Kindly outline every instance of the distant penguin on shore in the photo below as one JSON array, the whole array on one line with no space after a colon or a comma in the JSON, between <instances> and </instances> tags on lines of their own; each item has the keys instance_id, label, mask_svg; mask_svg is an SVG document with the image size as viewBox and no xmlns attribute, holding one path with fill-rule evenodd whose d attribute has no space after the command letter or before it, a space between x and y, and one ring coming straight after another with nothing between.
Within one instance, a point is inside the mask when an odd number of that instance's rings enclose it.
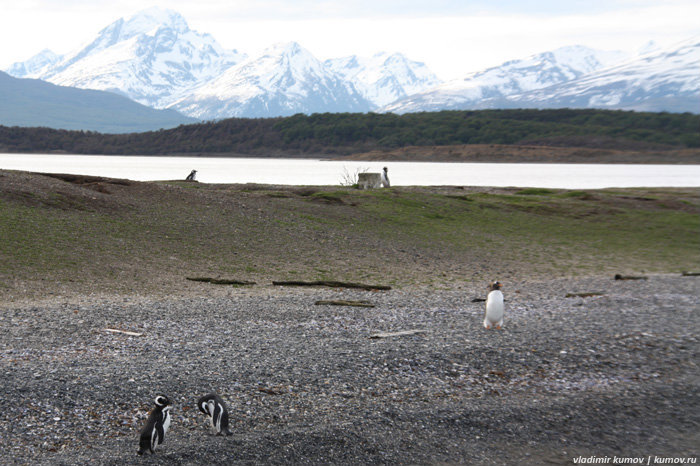
<instances>
[{"instance_id":1,"label":"distant penguin on shore","mask_svg":"<svg viewBox=\"0 0 700 466\"><path fill-rule=\"evenodd\" d=\"M228 428L229 422L229 418L228 411L224 402L216 393L211 393L198 398L197 405L201 412L209 416L212 427L213 427L218 435L232 435Z\"/></svg>"},{"instance_id":2,"label":"distant penguin on shore","mask_svg":"<svg viewBox=\"0 0 700 466\"><path fill-rule=\"evenodd\" d=\"M500 288L503 286L497 280L488 286L489 292L486 301L486 310L483 324L486 329L490 329L494 327L499 330L503 325L504 307L504 298Z\"/></svg>"},{"instance_id":3,"label":"distant penguin on shore","mask_svg":"<svg viewBox=\"0 0 700 466\"><path fill-rule=\"evenodd\" d=\"M166 395L158 395L155 399L155 407L149 414L146 424L140 433L140 440L138 454L141 455L147 451L153 454L159 444L163 443L164 437L168 430L171 422L170 407L170 401Z\"/></svg>"},{"instance_id":4,"label":"distant penguin on shore","mask_svg":"<svg viewBox=\"0 0 700 466\"><path fill-rule=\"evenodd\" d=\"M197 170L192 170L188 176L186 177L186 181L195 181L195 177L196 177Z\"/></svg>"},{"instance_id":5,"label":"distant penguin on shore","mask_svg":"<svg viewBox=\"0 0 700 466\"><path fill-rule=\"evenodd\" d=\"M381 181L382 187L386 188L390 187L390 184L388 176L388 168L384 166L382 174L381 175Z\"/></svg>"}]
</instances>

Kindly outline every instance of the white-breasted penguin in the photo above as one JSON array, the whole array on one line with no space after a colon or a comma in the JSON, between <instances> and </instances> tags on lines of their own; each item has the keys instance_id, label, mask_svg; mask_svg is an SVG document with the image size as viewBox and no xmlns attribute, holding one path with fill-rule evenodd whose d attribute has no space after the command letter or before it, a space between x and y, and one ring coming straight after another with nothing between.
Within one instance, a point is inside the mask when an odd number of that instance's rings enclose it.
<instances>
[{"instance_id":1,"label":"white-breasted penguin","mask_svg":"<svg viewBox=\"0 0 700 466\"><path fill-rule=\"evenodd\" d=\"M170 409L171 411L170 401L166 395L158 395L155 399L155 408L149 414L146 424L140 433L140 440L138 454L141 455L147 451L154 453L158 445L163 443L164 437L169 428L171 422L171 418Z\"/></svg>"},{"instance_id":2,"label":"white-breasted penguin","mask_svg":"<svg viewBox=\"0 0 700 466\"><path fill-rule=\"evenodd\" d=\"M212 427L216 430L217 435L232 435L228 428L229 420L228 411L224 402L216 393L211 393L198 398L197 405L201 412L209 416Z\"/></svg>"},{"instance_id":3,"label":"white-breasted penguin","mask_svg":"<svg viewBox=\"0 0 700 466\"><path fill-rule=\"evenodd\" d=\"M500 288L503 286L497 280L488 286L489 292L486 301L486 311L483 325L486 329L490 329L495 326L496 329L500 329L503 325L504 307L504 298Z\"/></svg>"},{"instance_id":4,"label":"white-breasted penguin","mask_svg":"<svg viewBox=\"0 0 700 466\"><path fill-rule=\"evenodd\" d=\"M186 177L186 181L195 181L195 177L196 177L197 170L192 170L190 174Z\"/></svg>"},{"instance_id":5,"label":"white-breasted penguin","mask_svg":"<svg viewBox=\"0 0 700 466\"><path fill-rule=\"evenodd\" d=\"M386 187L386 188L390 187L390 184L388 176L388 168L384 166L382 174L381 175L381 181L382 187Z\"/></svg>"}]
</instances>

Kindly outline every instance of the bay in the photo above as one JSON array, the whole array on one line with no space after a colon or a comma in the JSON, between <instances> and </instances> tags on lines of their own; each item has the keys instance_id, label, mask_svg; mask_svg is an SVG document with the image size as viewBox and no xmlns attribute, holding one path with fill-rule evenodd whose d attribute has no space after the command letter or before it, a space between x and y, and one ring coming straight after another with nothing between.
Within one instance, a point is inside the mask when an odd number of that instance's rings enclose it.
<instances>
[{"instance_id":1,"label":"bay","mask_svg":"<svg viewBox=\"0 0 700 466\"><path fill-rule=\"evenodd\" d=\"M700 187L700 165L574 164L496 163L472 163L348 161L305 159L179 157L75 155L36 154L0 154L0 169L50 173L68 173L147 181L184 179L193 169L197 170L197 181L209 183L254 183L284 185L344 185L359 172L366 171L379 173L384 166L388 167L392 186L483 186L506 187L510 186L573 189L595 189L615 187Z\"/></svg>"}]
</instances>

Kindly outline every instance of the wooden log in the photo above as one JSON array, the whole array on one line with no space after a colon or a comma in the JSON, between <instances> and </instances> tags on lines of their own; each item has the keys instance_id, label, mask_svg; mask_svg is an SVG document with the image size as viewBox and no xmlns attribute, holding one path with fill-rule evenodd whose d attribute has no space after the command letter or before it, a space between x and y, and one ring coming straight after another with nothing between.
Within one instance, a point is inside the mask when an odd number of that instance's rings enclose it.
<instances>
[{"instance_id":1,"label":"wooden log","mask_svg":"<svg viewBox=\"0 0 700 466\"><path fill-rule=\"evenodd\" d=\"M344 306L363 307L367 307L372 308L376 306L366 301L358 301L336 300L320 300L315 302L315 305L329 305Z\"/></svg>"},{"instance_id":2,"label":"wooden log","mask_svg":"<svg viewBox=\"0 0 700 466\"><path fill-rule=\"evenodd\" d=\"M367 290L371 291L376 290L391 290L391 286L377 285L371 285L358 283L335 281L322 280L318 281L273 281L273 285L282 286L323 286L337 288L354 288Z\"/></svg>"},{"instance_id":3,"label":"wooden log","mask_svg":"<svg viewBox=\"0 0 700 466\"><path fill-rule=\"evenodd\" d=\"M648 278L649 277L643 276L627 276L619 274L616 274L614 277L615 280L647 280Z\"/></svg>"},{"instance_id":4,"label":"wooden log","mask_svg":"<svg viewBox=\"0 0 700 466\"><path fill-rule=\"evenodd\" d=\"M187 280L199 282L203 282L220 285L255 285L256 282L231 279L219 279L207 277L186 277Z\"/></svg>"},{"instance_id":5,"label":"wooden log","mask_svg":"<svg viewBox=\"0 0 700 466\"><path fill-rule=\"evenodd\" d=\"M400 336L404 336L420 334L426 333L426 330L418 329L414 329L412 330L401 331L395 332L381 332L373 334L368 337L371 339L378 339L394 337Z\"/></svg>"},{"instance_id":6,"label":"wooden log","mask_svg":"<svg viewBox=\"0 0 700 466\"><path fill-rule=\"evenodd\" d=\"M567 298L578 297L584 298L598 296L603 296L603 293L597 292L584 292L580 293L568 293L564 296Z\"/></svg>"}]
</instances>

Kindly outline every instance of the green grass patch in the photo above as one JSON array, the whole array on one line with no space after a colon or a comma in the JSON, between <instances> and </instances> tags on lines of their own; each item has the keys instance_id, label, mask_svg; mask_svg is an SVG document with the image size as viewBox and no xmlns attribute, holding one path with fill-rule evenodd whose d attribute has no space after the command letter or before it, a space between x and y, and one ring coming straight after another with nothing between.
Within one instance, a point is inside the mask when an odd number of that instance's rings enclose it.
<instances>
[{"instance_id":1,"label":"green grass patch","mask_svg":"<svg viewBox=\"0 0 700 466\"><path fill-rule=\"evenodd\" d=\"M224 190L201 184L198 194L189 189L164 190L156 183L149 189L123 186L122 205L95 200L92 191L83 196L55 193L0 197L0 292L8 292L18 283L46 280L50 283L81 283L93 289L139 289L158 286L164 276L172 277L174 290L185 276L238 276L260 282L272 279L379 281L398 286L420 284L435 286L488 275L539 276L645 271L674 272L696 269L700 259L700 202L697 190L540 191L533 195L475 192L465 195L457 191L418 189L311 191L303 197L298 187L288 191L261 187ZM289 197L277 197L280 192L294 193Z\"/></svg>"},{"instance_id":2,"label":"green grass patch","mask_svg":"<svg viewBox=\"0 0 700 466\"><path fill-rule=\"evenodd\" d=\"M516 194L521 195L547 195L554 194L555 191L551 190L552 189L540 188L528 188L517 191Z\"/></svg>"}]
</instances>

